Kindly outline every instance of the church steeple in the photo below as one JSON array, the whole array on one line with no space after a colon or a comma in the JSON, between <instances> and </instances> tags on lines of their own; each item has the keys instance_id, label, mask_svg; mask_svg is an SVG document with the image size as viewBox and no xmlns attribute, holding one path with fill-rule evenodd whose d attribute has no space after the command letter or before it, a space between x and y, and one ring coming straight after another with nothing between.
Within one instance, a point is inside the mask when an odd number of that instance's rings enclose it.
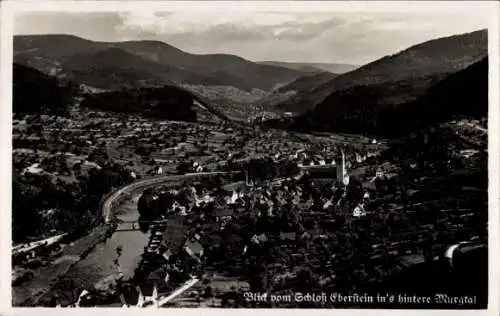
<instances>
[{"instance_id":1,"label":"church steeple","mask_svg":"<svg viewBox=\"0 0 500 316\"><path fill-rule=\"evenodd\" d=\"M335 157L336 171L336 181L338 184L347 185L349 181L345 165L345 155L343 149L339 147L337 150Z\"/></svg>"}]
</instances>

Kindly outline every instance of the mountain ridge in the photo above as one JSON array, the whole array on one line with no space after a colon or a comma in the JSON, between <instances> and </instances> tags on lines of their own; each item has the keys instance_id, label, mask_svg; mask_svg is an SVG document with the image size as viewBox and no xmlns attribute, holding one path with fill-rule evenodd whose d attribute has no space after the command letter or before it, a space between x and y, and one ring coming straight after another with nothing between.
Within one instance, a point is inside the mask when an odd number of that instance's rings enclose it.
<instances>
[{"instance_id":1,"label":"mountain ridge","mask_svg":"<svg viewBox=\"0 0 500 316\"><path fill-rule=\"evenodd\" d=\"M297 112L304 112L312 109L327 98L330 94L356 86L368 85L386 82L394 82L422 76L438 74L447 75L460 70L480 60L487 55L488 50L487 39L487 30L480 30L472 32L434 39L411 46L397 53L380 58L355 70L338 76L311 90L303 91L276 106L286 111Z\"/></svg>"},{"instance_id":2,"label":"mountain ridge","mask_svg":"<svg viewBox=\"0 0 500 316\"><path fill-rule=\"evenodd\" d=\"M486 117L488 112L488 56L457 72L450 74L443 79L441 74L433 78L433 82L428 89L424 83L419 88L425 91L416 99L401 94L402 89L411 90L415 88L414 82L399 82L397 87L382 83L381 84L364 87L357 86L332 94L314 109L294 119L289 127L293 129L304 130L314 129L354 133L377 133L387 136L399 136L414 129L438 122L450 120L456 116L478 117ZM387 89L395 89L399 92L393 102L387 102L382 106L370 102L380 94L390 99L396 96ZM422 76L421 81L429 80L428 76ZM328 105L333 102L337 103L336 108Z\"/></svg>"},{"instance_id":3,"label":"mountain ridge","mask_svg":"<svg viewBox=\"0 0 500 316\"><path fill-rule=\"evenodd\" d=\"M265 65L271 65L288 68L301 71L308 72L329 72L333 73L340 74L352 71L361 66L357 65L340 63L332 63L310 62L291 62L269 61L258 61L257 63Z\"/></svg>"},{"instance_id":4,"label":"mountain ridge","mask_svg":"<svg viewBox=\"0 0 500 316\"><path fill-rule=\"evenodd\" d=\"M289 82L303 75L303 72L281 67L262 65L249 61L239 56L227 54L193 54L185 52L169 44L158 41L134 41L112 42L93 41L72 35L48 34L50 35L20 35L14 36L14 58L16 62L29 66L48 73L59 67L64 67L64 63L74 55L79 54L86 54L92 56L100 51L112 48L119 49L144 60L157 63L160 70L164 67L173 67L178 69L175 73L187 72L196 75L193 80L183 83L194 84L205 83L219 85L232 85L247 90L254 88L269 90L280 84ZM181 81L173 75L167 78L171 81ZM219 79L216 75L222 75Z\"/></svg>"}]
</instances>

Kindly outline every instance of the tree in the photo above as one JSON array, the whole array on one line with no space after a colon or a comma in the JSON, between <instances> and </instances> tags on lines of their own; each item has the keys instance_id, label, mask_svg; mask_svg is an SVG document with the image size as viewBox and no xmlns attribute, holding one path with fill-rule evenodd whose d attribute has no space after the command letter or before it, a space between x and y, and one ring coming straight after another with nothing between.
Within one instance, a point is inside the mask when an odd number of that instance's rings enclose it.
<instances>
[{"instance_id":1,"label":"tree","mask_svg":"<svg viewBox=\"0 0 500 316\"><path fill-rule=\"evenodd\" d=\"M207 286L205 289L203 296L206 299L212 298L214 294L213 289L211 286Z\"/></svg>"}]
</instances>

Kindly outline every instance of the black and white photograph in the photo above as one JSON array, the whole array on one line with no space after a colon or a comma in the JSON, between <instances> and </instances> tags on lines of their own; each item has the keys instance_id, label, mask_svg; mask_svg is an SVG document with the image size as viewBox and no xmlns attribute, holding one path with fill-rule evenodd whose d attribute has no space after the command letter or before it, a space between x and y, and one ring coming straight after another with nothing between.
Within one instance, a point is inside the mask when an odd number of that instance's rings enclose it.
<instances>
[{"instance_id":1,"label":"black and white photograph","mask_svg":"<svg viewBox=\"0 0 500 316\"><path fill-rule=\"evenodd\" d=\"M498 183L498 9L497 1L375 2L312 1L200 2L14 1L2 3L2 127L3 167L2 262L2 306L41 308L119 308L233 309L468 310L498 315Z\"/></svg>"}]
</instances>

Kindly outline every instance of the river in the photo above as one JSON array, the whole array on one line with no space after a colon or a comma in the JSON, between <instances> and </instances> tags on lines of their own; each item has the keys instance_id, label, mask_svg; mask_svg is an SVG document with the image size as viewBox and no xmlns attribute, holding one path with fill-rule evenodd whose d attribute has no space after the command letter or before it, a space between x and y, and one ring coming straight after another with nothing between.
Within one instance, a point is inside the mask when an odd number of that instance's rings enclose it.
<instances>
[{"instance_id":1,"label":"river","mask_svg":"<svg viewBox=\"0 0 500 316\"><path fill-rule=\"evenodd\" d=\"M141 258L144 248L148 244L149 236L138 230L136 231L120 231L116 232L104 243L98 244L94 250L83 260L78 263L64 276L86 287L98 286L102 283L113 279L118 276L117 269L113 262L117 257L116 247L122 246L122 253L119 259L120 268L125 278L132 277L137 266ZM139 216L137 209L137 201L142 193L135 193L132 198L127 200L121 205L114 210L114 214L119 220L130 221L137 220Z\"/></svg>"}]
</instances>

